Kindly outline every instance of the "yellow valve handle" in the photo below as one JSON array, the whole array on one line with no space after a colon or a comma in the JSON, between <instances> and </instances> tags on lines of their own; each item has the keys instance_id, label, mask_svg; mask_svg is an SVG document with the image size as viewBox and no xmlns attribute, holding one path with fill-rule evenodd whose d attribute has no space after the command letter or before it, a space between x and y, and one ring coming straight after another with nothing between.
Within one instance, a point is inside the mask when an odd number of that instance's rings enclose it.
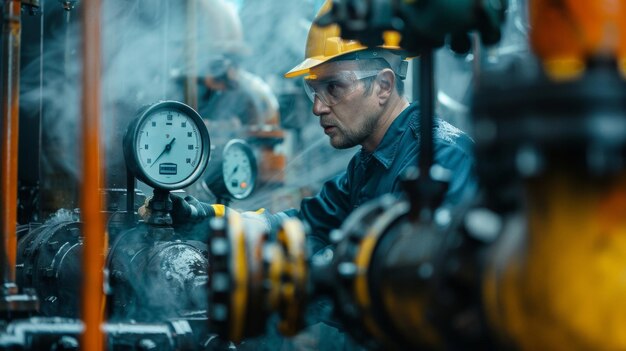
<instances>
[{"instance_id":1,"label":"yellow valve handle","mask_svg":"<svg viewBox=\"0 0 626 351\"><path fill-rule=\"evenodd\" d=\"M225 206L221 204L212 204L211 207L213 208L216 217L224 217L225 215L226 210L226 206Z\"/></svg>"},{"instance_id":2,"label":"yellow valve handle","mask_svg":"<svg viewBox=\"0 0 626 351\"><path fill-rule=\"evenodd\" d=\"M213 209L216 217L224 217L225 215L226 210L226 206L222 204L210 204ZM252 211L257 214L262 214L265 212L265 208L261 208L255 211Z\"/></svg>"}]
</instances>

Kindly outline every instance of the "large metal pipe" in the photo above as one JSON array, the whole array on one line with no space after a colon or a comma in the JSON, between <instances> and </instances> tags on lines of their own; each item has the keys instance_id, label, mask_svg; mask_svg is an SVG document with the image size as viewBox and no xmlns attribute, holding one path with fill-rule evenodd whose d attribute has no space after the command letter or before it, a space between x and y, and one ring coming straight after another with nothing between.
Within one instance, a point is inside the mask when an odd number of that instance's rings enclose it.
<instances>
[{"instance_id":1,"label":"large metal pipe","mask_svg":"<svg viewBox=\"0 0 626 351\"><path fill-rule=\"evenodd\" d=\"M12 285L15 279L16 245L17 203L18 142L19 104L19 78L20 56L21 22L20 14L21 10L21 0L5 0L3 6L2 65L2 128L1 157L2 167L0 171L0 227L2 231L2 240L0 240L0 278L5 286Z\"/></svg>"},{"instance_id":2,"label":"large metal pipe","mask_svg":"<svg viewBox=\"0 0 626 351\"><path fill-rule=\"evenodd\" d=\"M82 115L83 119L82 132L83 166L81 194L80 193L81 213L84 224L84 232L85 238L83 259L82 316L85 327L82 337L83 349L100 351L104 349L104 339L101 327L103 320L103 304L104 300L103 285L103 278L105 235L104 221L101 211L100 187L104 169L101 156L100 127L100 111L101 35L101 4L100 0L89 0L81 3L82 21L82 49L83 61L82 80L83 96Z\"/></svg>"}]
</instances>

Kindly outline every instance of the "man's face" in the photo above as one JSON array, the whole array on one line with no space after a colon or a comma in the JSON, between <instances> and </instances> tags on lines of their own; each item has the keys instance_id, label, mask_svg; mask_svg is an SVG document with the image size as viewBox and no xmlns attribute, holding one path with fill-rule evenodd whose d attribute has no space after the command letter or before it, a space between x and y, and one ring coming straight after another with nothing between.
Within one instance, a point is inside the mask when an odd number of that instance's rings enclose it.
<instances>
[{"instance_id":1,"label":"man's face","mask_svg":"<svg viewBox=\"0 0 626 351\"><path fill-rule=\"evenodd\" d=\"M362 72L354 61L338 61L324 64L311 70L311 75L316 78L307 80L311 92L315 92L313 108L313 113L320 117L320 124L329 138L332 146L339 149L343 149L363 144L373 135L378 123L378 119L382 109L378 102L375 81L369 91L366 91L366 87L361 79L363 75L373 76L376 72Z\"/></svg>"}]
</instances>

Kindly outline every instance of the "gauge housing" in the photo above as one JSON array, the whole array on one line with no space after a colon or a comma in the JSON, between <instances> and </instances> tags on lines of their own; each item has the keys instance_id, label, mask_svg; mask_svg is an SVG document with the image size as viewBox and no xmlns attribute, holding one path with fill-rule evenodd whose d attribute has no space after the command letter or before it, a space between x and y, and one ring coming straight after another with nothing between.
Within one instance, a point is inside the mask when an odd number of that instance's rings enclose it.
<instances>
[{"instance_id":1,"label":"gauge housing","mask_svg":"<svg viewBox=\"0 0 626 351\"><path fill-rule=\"evenodd\" d=\"M211 160L211 164L204 177L202 185L206 189L213 193L216 197L224 199L234 199L241 200L250 196L255 189L258 171L256 158L252 149L244 140L238 139L231 140L220 150L212 152L214 156ZM230 169L226 170L229 155L234 149L239 149L245 155L249 168L249 178L246 182L246 189L242 192L236 192L232 191L232 187L227 185L228 180L226 179L225 172L230 172Z\"/></svg>"},{"instance_id":2,"label":"gauge housing","mask_svg":"<svg viewBox=\"0 0 626 351\"><path fill-rule=\"evenodd\" d=\"M207 128L199 114L192 108L185 104L177 101L162 101L146 107L140 110L137 115L129 125L124 136L123 145L123 150L127 168L136 178L150 186L157 189L168 190L175 190L184 188L195 182L203 173L208 163L211 147L209 134ZM137 142L144 126L145 122L157 115L165 112L169 112L176 113L179 118L182 115L185 120L193 122L192 133L195 138L197 153L198 156L194 159L193 170L184 174L182 178L168 182L157 179L149 174L146 165L142 165L139 154L140 150ZM168 151L171 150L174 139L169 144Z\"/></svg>"}]
</instances>

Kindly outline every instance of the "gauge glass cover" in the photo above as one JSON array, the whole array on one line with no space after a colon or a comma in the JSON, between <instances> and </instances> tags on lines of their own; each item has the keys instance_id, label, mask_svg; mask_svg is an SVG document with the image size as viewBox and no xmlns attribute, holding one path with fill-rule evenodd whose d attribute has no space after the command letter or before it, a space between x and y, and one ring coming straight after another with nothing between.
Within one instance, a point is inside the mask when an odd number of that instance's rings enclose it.
<instances>
[{"instance_id":1,"label":"gauge glass cover","mask_svg":"<svg viewBox=\"0 0 626 351\"><path fill-rule=\"evenodd\" d=\"M241 199L250 194L253 189L255 180L255 173L253 169L254 165L251 163L255 162L251 155L251 151L245 144L239 143L232 143L226 147L223 153L223 177L226 188L233 197Z\"/></svg>"},{"instance_id":2,"label":"gauge glass cover","mask_svg":"<svg viewBox=\"0 0 626 351\"><path fill-rule=\"evenodd\" d=\"M159 184L174 185L185 181L191 177L202 162L203 152L203 141L197 124L192 117L181 111L173 109L161 109L145 116L138 126L135 148L138 165L146 177Z\"/></svg>"}]
</instances>

